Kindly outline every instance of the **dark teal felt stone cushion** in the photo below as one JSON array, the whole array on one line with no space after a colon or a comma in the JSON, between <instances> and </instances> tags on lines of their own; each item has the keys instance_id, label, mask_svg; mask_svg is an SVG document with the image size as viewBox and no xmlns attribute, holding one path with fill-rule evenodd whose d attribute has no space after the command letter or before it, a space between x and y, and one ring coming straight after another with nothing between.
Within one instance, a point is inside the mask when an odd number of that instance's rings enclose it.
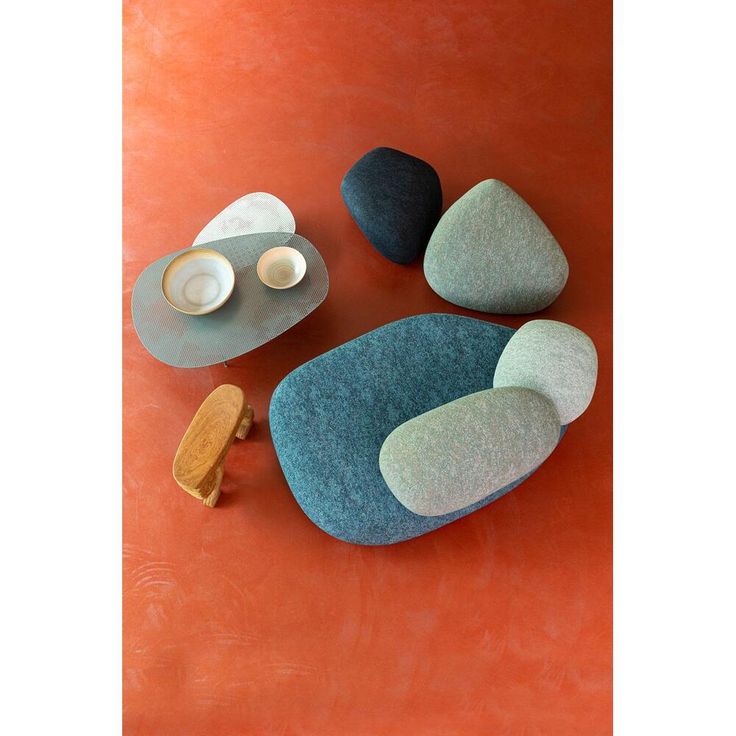
<instances>
[{"instance_id":1,"label":"dark teal felt stone cushion","mask_svg":"<svg viewBox=\"0 0 736 736\"><path fill-rule=\"evenodd\" d=\"M278 457L292 493L308 517L325 532L341 540L366 545L390 544L425 534L489 504L521 483L531 472L471 506L440 516L421 516L411 512L398 502L384 481L379 468L379 454L384 440L396 427L414 417L467 394L491 388L496 362L515 330L481 320L448 314L425 314L396 321L361 336L310 361L288 374L277 387L270 403L270 429Z\"/></svg>"}]
</instances>

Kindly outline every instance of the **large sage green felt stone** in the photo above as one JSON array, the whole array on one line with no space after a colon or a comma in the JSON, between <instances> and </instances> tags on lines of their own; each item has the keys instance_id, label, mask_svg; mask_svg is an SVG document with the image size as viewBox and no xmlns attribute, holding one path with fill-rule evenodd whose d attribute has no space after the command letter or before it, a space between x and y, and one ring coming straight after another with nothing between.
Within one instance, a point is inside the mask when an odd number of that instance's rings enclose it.
<instances>
[{"instance_id":1,"label":"large sage green felt stone","mask_svg":"<svg viewBox=\"0 0 736 736\"><path fill-rule=\"evenodd\" d=\"M459 306L484 312L523 314L541 310L553 302L563 289L568 277L568 264L562 249L540 218L524 200L503 182L491 179L480 182L454 203L443 215L430 238L424 260L424 270L427 281L435 292L448 301Z\"/></svg>"},{"instance_id":2,"label":"large sage green felt stone","mask_svg":"<svg viewBox=\"0 0 736 736\"><path fill-rule=\"evenodd\" d=\"M594 344L584 332L568 324L550 320L532 320L521 327L506 345L495 369L493 387L523 386L539 392L550 398L555 405L562 424L567 424L577 418L586 410L593 396L597 378L597 354Z\"/></svg>"},{"instance_id":3,"label":"large sage green felt stone","mask_svg":"<svg viewBox=\"0 0 736 736\"><path fill-rule=\"evenodd\" d=\"M526 388L511 387L483 390L457 399L407 421L391 432L382 445L379 457L380 470L387 485L399 502L413 513L424 516L436 516L459 510L475 503L540 465L550 454L558 443L561 425L553 403L545 396Z\"/></svg>"}]
</instances>

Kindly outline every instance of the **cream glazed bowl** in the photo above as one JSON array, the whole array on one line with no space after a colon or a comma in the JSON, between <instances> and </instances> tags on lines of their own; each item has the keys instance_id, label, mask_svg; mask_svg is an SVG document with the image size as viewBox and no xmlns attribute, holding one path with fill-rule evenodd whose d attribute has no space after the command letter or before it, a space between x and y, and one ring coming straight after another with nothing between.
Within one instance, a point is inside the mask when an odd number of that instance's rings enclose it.
<instances>
[{"instance_id":1,"label":"cream glazed bowl","mask_svg":"<svg viewBox=\"0 0 736 736\"><path fill-rule=\"evenodd\" d=\"M303 255L296 249L286 246L270 248L262 254L257 263L257 274L262 283L274 289L288 289L299 283L303 278L306 272L306 261Z\"/></svg>"},{"instance_id":2,"label":"cream glazed bowl","mask_svg":"<svg viewBox=\"0 0 736 736\"><path fill-rule=\"evenodd\" d=\"M175 257L166 267L162 276L162 289L164 297L173 308L183 313L196 316L211 313L223 305L232 294L235 282L234 270L229 260L219 252L209 248L194 248Z\"/></svg>"}]
</instances>

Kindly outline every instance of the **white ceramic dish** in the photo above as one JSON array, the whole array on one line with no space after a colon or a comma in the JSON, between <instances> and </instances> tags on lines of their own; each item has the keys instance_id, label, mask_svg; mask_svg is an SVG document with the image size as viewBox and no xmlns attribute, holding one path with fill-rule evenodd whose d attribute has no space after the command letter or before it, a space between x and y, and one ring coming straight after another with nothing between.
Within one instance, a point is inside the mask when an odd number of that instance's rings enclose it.
<instances>
[{"instance_id":1,"label":"white ceramic dish","mask_svg":"<svg viewBox=\"0 0 736 736\"><path fill-rule=\"evenodd\" d=\"M192 245L196 245L230 237L263 232L283 232L292 235L295 231L295 220L287 205L274 195L264 192L254 192L244 196L229 205L211 220L198 235Z\"/></svg>"},{"instance_id":2,"label":"white ceramic dish","mask_svg":"<svg viewBox=\"0 0 736 736\"><path fill-rule=\"evenodd\" d=\"M210 313L222 306L230 297L234 288L235 278L233 267L227 258L215 250L204 248L197 248L181 254L172 260L165 269L162 276L162 289L164 297L174 309L189 315L202 315Z\"/></svg>"},{"instance_id":3,"label":"white ceramic dish","mask_svg":"<svg viewBox=\"0 0 736 736\"><path fill-rule=\"evenodd\" d=\"M284 246L268 249L262 254L257 263L257 273L260 280L266 285L275 289L288 289L299 283L303 278L306 272L306 262L304 256L296 249Z\"/></svg>"}]
</instances>

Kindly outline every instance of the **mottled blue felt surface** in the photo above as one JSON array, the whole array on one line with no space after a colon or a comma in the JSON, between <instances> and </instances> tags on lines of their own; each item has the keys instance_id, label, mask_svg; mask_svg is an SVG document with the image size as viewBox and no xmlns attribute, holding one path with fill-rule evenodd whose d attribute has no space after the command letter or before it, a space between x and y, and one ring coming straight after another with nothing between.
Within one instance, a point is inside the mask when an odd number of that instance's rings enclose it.
<instances>
[{"instance_id":1,"label":"mottled blue felt surface","mask_svg":"<svg viewBox=\"0 0 736 736\"><path fill-rule=\"evenodd\" d=\"M492 387L495 365L514 330L481 320L449 314L425 314L393 322L361 336L300 366L281 381L272 397L269 414L272 437L283 472L296 500L310 519L325 532L341 540L366 545L392 544L427 533L466 515L496 500L527 478L531 473L465 509L433 518L413 514L396 500L380 474L378 459L381 446L392 430L407 420L464 395Z\"/></svg>"},{"instance_id":2,"label":"mottled blue felt surface","mask_svg":"<svg viewBox=\"0 0 736 736\"><path fill-rule=\"evenodd\" d=\"M408 264L415 260L425 248L442 210L442 193L440 180L434 168L425 161L392 148L380 147L370 151L357 161L346 174L341 184L341 194L354 220L371 244L385 257L399 264Z\"/></svg>"}]
</instances>

